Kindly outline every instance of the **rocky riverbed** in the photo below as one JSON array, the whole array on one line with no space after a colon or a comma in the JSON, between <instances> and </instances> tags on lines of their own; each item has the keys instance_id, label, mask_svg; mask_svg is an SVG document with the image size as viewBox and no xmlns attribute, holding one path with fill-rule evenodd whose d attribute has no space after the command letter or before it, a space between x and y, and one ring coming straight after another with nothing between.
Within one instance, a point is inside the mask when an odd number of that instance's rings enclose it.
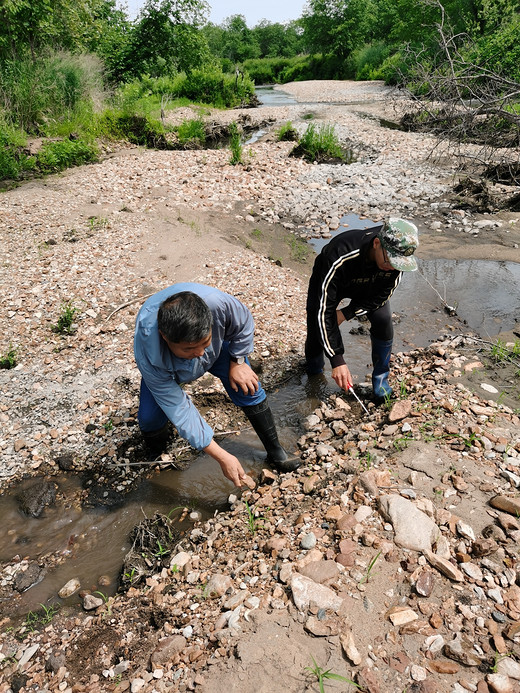
<instances>
[{"instance_id":1,"label":"rocky riverbed","mask_svg":"<svg viewBox=\"0 0 520 693\"><path fill-rule=\"evenodd\" d=\"M520 589L519 532L520 443L518 407L504 405L496 378L505 375L489 364L477 335L442 334L428 348L395 355L392 378L400 397L391 407L370 407L368 416L349 398L335 392L302 422L298 446L305 464L285 477L262 471L253 489L230 493L229 510L179 533L178 518L150 517L147 533L169 532L174 539L164 555L156 556L145 545L149 566L133 570L129 556L123 591L107 599L83 587L78 574L79 605L30 624L15 615L18 597L56 557L24 555L22 546L13 542L13 558L1 566L2 631L0 645L0 691L228 691L246 687L257 693L283 687L288 691L317 691L320 671L330 670L369 692L520 691ZM268 134L245 148L245 166L230 166L228 149L166 153L131 149L108 152L103 161L2 193L0 233L6 250L0 286L2 298L2 352L15 348L18 366L0 371L1 485L4 493L20 477L33 476L47 484L61 469L88 477L90 484L77 499L45 497L45 502L85 502L96 488L124 497L145 471L128 463L108 474L109 463L134 461L139 452L136 412L139 377L132 358L132 324L143 297L175 281L194 280L212 284L239 297L253 312L256 324L255 363L267 388L274 388L298 370L303 348L305 290L313 255L297 241L304 236L327 236L347 211L376 220L390 213L414 219L421 231L420 258L469 258L519 261L520 228L516 212L479 213L453 206L457 160L430 156L436 144L432 137L382 127L379 120L404 107L383 84L327 82L284 85L300 101L296 106L207 115L213 119L242 119L270 128ZM277 141L273 131L288 120L302 130L311 111L316 122L333 122L342 141L357 152L357 161L347 166L313 165L288 156L293 144ZM189 389L218 432L245 425L212 380L204 379ZM67 307L75 309L72 335L53 331ZM326 690L354 690L354 684L326 678ZM160 464L179 460L178 442ZM519 392L512 369L506 377Z\"/></svg>"}]
</instances>

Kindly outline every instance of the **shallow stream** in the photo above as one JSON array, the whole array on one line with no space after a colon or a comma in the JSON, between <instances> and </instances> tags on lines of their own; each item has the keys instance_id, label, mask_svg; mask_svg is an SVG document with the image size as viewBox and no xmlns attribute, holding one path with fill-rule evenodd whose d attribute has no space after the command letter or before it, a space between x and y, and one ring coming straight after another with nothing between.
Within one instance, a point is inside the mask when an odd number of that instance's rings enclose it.
<instances>
[{"instance_id":1,"label":"shallow stream","mask_svg":"<svg viewBox=\"0 0 520 693\"><path fill-rule=\"evenodd\" d=\"M128 538L132 528L141 520L158 512L168 514L173 508L186 505L207 517L226 505L228 496L236 490L222 475L217 464L206 455L198 455L184 472L171 469L160 471L128 497L124 506L113 510L81 510L62 504L47 508L39 518L29 518L21 514L15 497L20 487L4 495L0 507L0 522L4 529L0 536L0 561L9 561L16 555L33 560L49 552L56 552L66 559L40 581L21 595L19 607L20 614L38 610L40 604L63 604L57 593L70 578L78 578L83 588L109 595L117 591L117 578L125 555L130 547ZM456 261L439 259L420 262L420 271L405 274L391 302L395 318L395 352L426 346L442 334L473 331L485 338L513 328L520 320L520 263L466 260ZM327 371L327 380L315 391L305 375L296 376L278 391L269 395L284 446L295 448L300 433L298 422L314 410L321 398L337 390ZM342 325L349 366L356 382L364 381L371 370L368 332L351 334L360 325L353 321ZM262 468L263 451L257 438L250 430L223 440L222 445L239 457L246 471L256 476ZM81 484L75 476L65 475L57 480L61 497L73 498ZM285 105L290 102L282 92L265 89L270 97L261 96L262 104ZM341 221L351 227L368 223L350 214ZM456 307L457 316L450 316L444 310L439 293L447 304ZM311 240L317 252L326 240ZM64 601L72 604L79 603L79 597L75 595Z\"/></svg>"}]
</instances>

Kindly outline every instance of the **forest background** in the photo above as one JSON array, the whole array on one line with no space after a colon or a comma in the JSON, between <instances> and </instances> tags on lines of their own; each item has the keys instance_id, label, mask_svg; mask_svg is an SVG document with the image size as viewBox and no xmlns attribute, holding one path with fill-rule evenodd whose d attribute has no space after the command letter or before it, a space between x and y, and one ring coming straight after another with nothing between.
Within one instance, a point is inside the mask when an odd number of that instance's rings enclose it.
<instances>
[{"instance_id":1,"label":"forest background","mask_svg":"<svg viewBox=\"0 0 520 693\"><path fill-rule=\"evenodd\" d=\"M428 92L434 79L439 83L439 75L449 77L448 93L456 80L457 98L471 98L475 79L481 86L497 76L508 95L508 110L518 119L517 99L511 99L511 88L520 82L520 0L401 0L309 0L300 19L282 24L264 20L250 30L243 15L232 15L218 26L207 21L210 7L204 0L147 0L135 21L112 0L2 0L0 7L0 180L15 181L30 175L52 172L98 159L101 141L120 140L148 146L183 147L202 141L204 134L201 119L176 126L175 139L164 137L170 129L164 119L169 108L197 103L202 117L204 107L231 108L255 103L254 85L314 79L381 80L407 89L418 97ZM463 86L470 65L472 81ZM30 143L37 137L37 148Z\"/></svg>"}]
</instances>

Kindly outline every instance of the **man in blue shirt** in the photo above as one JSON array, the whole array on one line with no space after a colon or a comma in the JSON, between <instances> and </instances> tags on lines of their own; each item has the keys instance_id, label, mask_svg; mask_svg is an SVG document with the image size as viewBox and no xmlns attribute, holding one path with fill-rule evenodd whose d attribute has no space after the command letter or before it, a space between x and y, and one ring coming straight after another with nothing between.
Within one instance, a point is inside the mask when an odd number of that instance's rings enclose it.
<instances>
[{"instance_id":1,"label":"man in blue shirt","mask_svg":"<svg viewBox=\"0 0 520 693\"><path fill-rule=\"evenodd\" d=\"M208 454L220 464L223 474L237 486L243 485L245 473L238 459L218 445L214 439L212 430L182 389L181 384L193 381L209 372L220 379L233 402L242 408L268 453L267 461L281 471L290 471L299 467L300 461L296 456L289 457L279 442L271 411L264 391L249 363L248 356L253 350L254 323L250 311L237 299L217 289L194 283L178 283L155 294L144 303L137 316L134 341L135 360L142 376L138 417L140 428L151 449L157 450L167 441L169 420L173 423L179 434L195 448Z\"/></svg>"}]
</instances>

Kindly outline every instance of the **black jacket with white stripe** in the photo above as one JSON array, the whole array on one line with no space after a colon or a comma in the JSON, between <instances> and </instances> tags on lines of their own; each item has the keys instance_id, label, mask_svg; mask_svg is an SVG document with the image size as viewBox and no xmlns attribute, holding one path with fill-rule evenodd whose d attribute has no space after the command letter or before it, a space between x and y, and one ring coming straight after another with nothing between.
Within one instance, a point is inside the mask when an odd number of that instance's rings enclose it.
<instances>
[{"instance_id":1,"label":"black jacket with white stripe","mask_svg":"<svg viewBox=\"0 0 520 693\"><path fill-rule=\"evenodd\" d=\"M315 261L310 281L307 302L308 324L313 323L313 338L319 340L333 368L344 363L344 348L337 320L336 311L340 302L346 298L351 298L350 304L341 310L347 320L371 313L379 308L387 302L401 281L402 273L396 270L388 271L381 270L368 257L372 242L383 225L378 224L367 229L351 229L336 235L321 251Z\"/></svg>"}]
</instances>

